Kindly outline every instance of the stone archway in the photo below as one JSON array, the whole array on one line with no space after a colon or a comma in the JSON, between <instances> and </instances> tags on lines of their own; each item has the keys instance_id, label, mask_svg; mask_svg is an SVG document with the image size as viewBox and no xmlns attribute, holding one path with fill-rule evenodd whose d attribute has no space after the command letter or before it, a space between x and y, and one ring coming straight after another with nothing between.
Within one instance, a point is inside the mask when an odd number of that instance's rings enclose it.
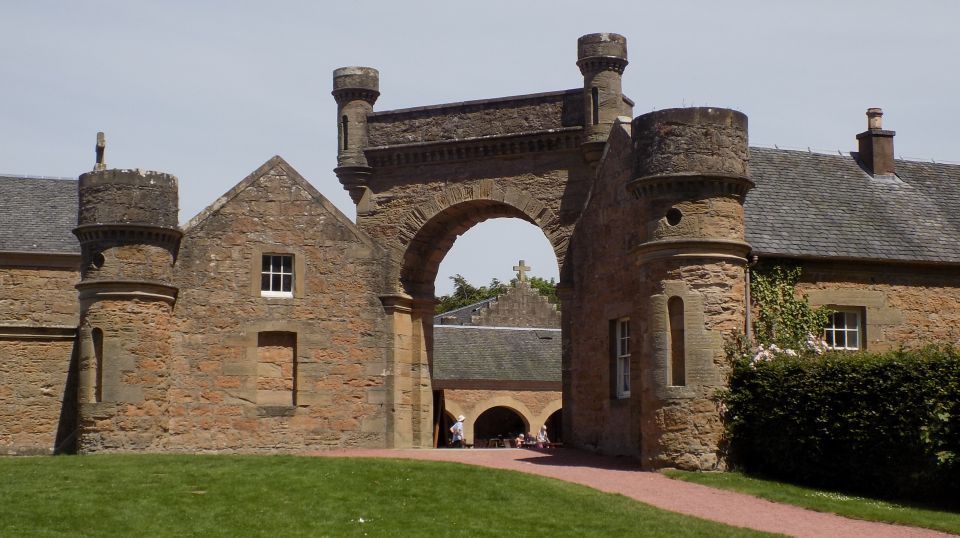
<instances>
[{"instance_id":1,"label":"stone archway","mask_svg":"<svg viewBox=\"0 0 960 538\"><path fill-rule=\"evenodd\" d=\"M448 187L424 204L409 211L398 228L399 238L405 246L402 257L397 265L399 273L396 277L405 292L414 297L433 296L433 287L439 265L458 237L474 226L486 220L496 218L519 218L540 228L551 245L561 269L566 254L569 238L554 212L527 192L514 188L502 189L493 180L486 179L470 184L460 184Z\"/></svg>"},{"instance_id":2,"label":"stone archway","mask_svg":"<svg viewBox=\"0 0 960 538\"><path fill-rule=\"evenodd\" d=\"M447 187L423 206L410 210L397 228L401 231L395 239L404 246L395 248L388 280L394 291L380 296L393 327L393 345L388 352L393 375L387 380L387 395L393 414L392 446L431 446L433 441L427 433L438 429L431 406L435 403L430 374L432 361L434 283L440 264L458 237L474 226L488 219L505 217L518 218L539 227L551 245L562 271L569 240L569 229L563 227L553 211L533 196L516 188L503 189L490 179L484 179L471 183ZM415 232L406 235L403 230Z\"/></svg>"},{"instance_id":3,"label":"stone archway","mask_svg":"<svg viewBox=\"0 0 960 538\"><path fill-rule=\"evenodd\" d=\"M528 421L520 411L508 406L492 406L480 413L473 422L472 440L477 444L493 439L509 440L518 434L529 432L531 427Z\"/></svg>"}]
</instances>

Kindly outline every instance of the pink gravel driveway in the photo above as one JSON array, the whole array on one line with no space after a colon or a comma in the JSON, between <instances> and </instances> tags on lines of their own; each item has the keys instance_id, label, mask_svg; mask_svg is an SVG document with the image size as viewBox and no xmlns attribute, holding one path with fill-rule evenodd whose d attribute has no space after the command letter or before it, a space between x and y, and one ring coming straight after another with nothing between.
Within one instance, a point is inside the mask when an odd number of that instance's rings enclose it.
<instances>
[{"instance_id":1,"label":"pink gravel driveway","mask_svg":"<svg viewBox=\"0 0 960 538\"><path fill-rule=\"evenodd\" d=\"M746 495L667 478L659 473L640 471L635 459L608 457L570 449L543 451L511 449L343 449L315 452L310 455L333 457L379 457L453 462L529 473L584 485L601 491L620 494L662 509L736 526L800 537L895 538L950 536L936 531L896 525L856 520L769 501Z\"/></svg>"}]
</instances>

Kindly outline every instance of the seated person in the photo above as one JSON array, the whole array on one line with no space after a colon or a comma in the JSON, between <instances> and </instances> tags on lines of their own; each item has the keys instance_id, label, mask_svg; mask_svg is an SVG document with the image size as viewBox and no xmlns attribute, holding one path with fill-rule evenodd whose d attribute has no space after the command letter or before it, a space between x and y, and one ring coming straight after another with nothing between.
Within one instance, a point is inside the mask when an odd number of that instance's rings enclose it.
<instances>
[{"instance_id":1,"label":"seated person","mask_svg":"<svg viewBox=\"0 0 960 538\"><path fill-rule=\"evenodd\" d=\"M523 446L525 442L525 437L523 433L520 433L514 440L514 446L518 448L523 447Z\"/></svg>"},{"instance_id":2,"label":"seated person","mask_svg":"<svg viewBox=\"0 0 960 538\"><path fill-rule=\"evenodd\" d=\"M540 430L537 435L536 442L537 440L537 448L544 448L550 442L547 433L547 426L543 424Z\"/></svg>"}]
</instances>

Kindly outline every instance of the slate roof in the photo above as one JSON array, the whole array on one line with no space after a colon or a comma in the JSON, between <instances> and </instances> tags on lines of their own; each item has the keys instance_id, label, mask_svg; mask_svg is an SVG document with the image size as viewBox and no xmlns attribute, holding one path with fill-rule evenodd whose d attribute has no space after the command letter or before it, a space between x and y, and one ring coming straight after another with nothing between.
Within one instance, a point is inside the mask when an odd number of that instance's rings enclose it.
<instances>
[{"instance_id":1,"label":"slate roof","mask_svg":"<svg viewBox=\"0 0 960 538\"><path fill-rule=\"evenodd\" d=\"M854 157L764 148L750 148L750 173L757 186L748 193L745 205L746 239L760 256L775 255L802 257L960 263L960 166L896 160L896 177L873 177L861 168Z\"/></svg>"},{"instance_id":2,"label":"slate roof","mask_svg":"<svg viewBox=\"0 0 960 538\"><path fill-rule=\"evenodd\" d=\"M542 381L561 382L561 333L559 329L542 329L479 327L452 325L442 326L434 326L433 368L433 378L439 380L479 380Z\"/></svg>"},{"instance_id":3,"label":"slate roof","mask_svg":"<svg viewBox=\"0 0 960 538\"><path fill-rule=\"evenodd\" d=\"M79 242L71 231L77 224L78 194L77 180L31 177L0 176L0 251L80 254Z\"/></svg>"},{"instance_id":4,"label":"slate roof","mask_svg":"<svg viewBox=\"0 0 960 538\"><path fill-rule=\"evenodd\" d=\"M449 324L454 325L470 325L472 322L472 316L478 314L480 310L484 309L492 302L496 300L496 296L479 302L439 314L434 317L434 326L441 326L443 318L451 317L455 318L455 322Z\"/></svg>"}]
</instances>

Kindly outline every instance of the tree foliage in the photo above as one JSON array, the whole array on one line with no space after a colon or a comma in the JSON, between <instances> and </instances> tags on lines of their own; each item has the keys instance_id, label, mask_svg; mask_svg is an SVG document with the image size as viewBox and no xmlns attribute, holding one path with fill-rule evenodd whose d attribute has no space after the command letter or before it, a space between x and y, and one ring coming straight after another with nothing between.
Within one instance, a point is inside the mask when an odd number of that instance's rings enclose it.
<instances>
[{"instance_id":1,"label":"tree foliage","mask_svg":"<svg viewBox=\"0 0 960 538\"><path fill-rule=\"evenodd\" d=\"M509 287L517 283L516 277L508 284L501 282L498 278L493 278L488 286L475 286L470 283L460 273L450 277L454 284L454 290L451 294L438 297L435 312L439 314L486 300L506 293ZM529 284L552 303L558 303L555 278L548 281L544 278L532 276L528 278Z\"/></svg>"}]
</instances>

